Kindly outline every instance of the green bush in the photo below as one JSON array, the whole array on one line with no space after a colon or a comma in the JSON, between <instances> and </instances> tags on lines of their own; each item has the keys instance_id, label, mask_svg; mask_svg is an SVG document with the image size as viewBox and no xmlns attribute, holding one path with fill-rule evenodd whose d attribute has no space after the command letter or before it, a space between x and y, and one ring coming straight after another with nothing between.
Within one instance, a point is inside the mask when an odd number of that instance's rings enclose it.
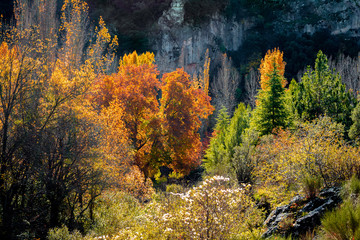
<instances>
[{"instance_id":1,"label":"green bush","mask_svg":"<svg viewBox=\"0 0 360 240\"><path fill-rule=\"evenodd\" d=\"M167 185L166 188L166 192L179 193L185 192L184 191L184 187L180 186L182 185L176 184L169 184L171 185Z\"/></svg>"},{"instance_id":2,"label":"green bush","mask_svg":"<svg viewBox=\"0 0 360 240\"><path fill-rule=\"evenodd\" d=\"M94 223L92 227L92 231L97 235L116 235L122 229L132 227L136 225L141 217L143 209L138 200L127 194L120 192L115 193L111 192L103 195L97 202L96 206L94 213Z\"/></svg>"},{"instance_id":3,"label":"green bush","mask_svg":"<svg viewBox=\"0 0 360 240\"><path fill-rule=\"evenodd\" d=\"M48 234L49 240L70 240L105 239L109 240L114 239L139 239L145 236L146 239L163 239L160 237L155 237L161 235L162 228L157 228L155 219L157 215L156 212L158 206L156 202L145 205L141 205L137 200L128 194L121 192L108 192L101 195L95 204L96 206L93 213L93 224L85 229L85 234L83 237L78 231L70 232L66 226L59 228L51 229Z\"/></svg>"},{"instance_id":4,"label":"green bush","mask_svg":"<svg viewBox=\"0 0 360 240\"><path fill-rule=\"evenodd\" d=\"M318 176L313 176L307 175L309 176L305 176L302 181L302 187L306 197L310 199L316 197L319 193L322 186L322 179Z\"/></svg>"},{"instance_id":5,"label":"green bush","mask_svg":"<svg viewBox=\"0 0 360 240\"><path fill-rule=\"evenodd\" d=\"M231 162L232 168L236 177L237 181L240 183L251 183L253 180L253 171L255 167L255 163L253 157L254 152L256 143L258 139L258 133L252 130L248 129L242 134L243 142L239 145L234 148L234 153Z\"/></svg>"},{"instance_id":6,"label":"green bush","mask_svg":"<svg viewBox=\"0 0 360 240\"><path fill-rule=\"evenodd\" d=\"M83 239L83 238L80 232L76 231L75 231L71 233L66 226L64 226L60 228L55 228L50 230L48 234L48 240L78 240Z\"/></svg>"},{"instance_id":7,"label":"green bush","mask_svg":"<svg viewBox=\"0 0 360 240\"><path fill-rule=\"evenodd\" d=\"M360 182L359 177L358 179L356 175L353 175L351 179L345 183L342 189L342 194L343 198L349 198L354 200L358 199L358 198L360 194Z\"/></svg>"},{"instance_id":8,"label":"green bush","mask_svg":"<svg viewBox=\"0 0 360 240\"><path fill-rule=\"evenodd\" d=\"M322 220L322 229L323 231L320 239L330 239L343 240L356 239L360 239L360 205L355 205L350 201L345 201L339 208L333 211L329 212L325 214Z\"/></svg>"}]
</instances>

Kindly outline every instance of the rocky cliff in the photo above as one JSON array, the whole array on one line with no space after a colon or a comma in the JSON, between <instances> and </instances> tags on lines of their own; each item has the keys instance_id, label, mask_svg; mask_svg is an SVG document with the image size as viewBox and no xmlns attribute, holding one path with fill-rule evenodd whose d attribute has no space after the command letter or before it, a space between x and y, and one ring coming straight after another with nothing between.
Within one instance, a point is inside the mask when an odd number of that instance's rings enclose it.
<instances>
[{"instance_id":1,"label":"rocky cliff","mask_svg":"<svg viewBox=\"0 0 360 240\"><path fill-rule=\"evenodd\" d=\"M279 17L276 22L276 26L275 31L294 31L313 34L317 31L324 29L328 29L333 34L347 34L352 37L359 37L360 35L359 28L360 30L360 1L356 0L301 0L296 0L294 1L290 1L287 7L281 11Z\"/></svg>"},{"instance_id":2,"label":"rocky cliff","mask_svg":"<svg viewBox=\"0 0 360 240\"><path fill-rule=\"evenodd\" d=\"M185 0L174 0L171 5L171 8L162 15L158 22L160 31L154 40L154 48L156 52L156 58L160 71L171 71L178 67L184 67L188 72L193 73L203 64L204 54L208 48L210 52L210 56L215 56L220 52L225 50L235 51L240 47L246 35L246 31L250 29L255 24L249 19L244 19L241 21L236 21L234 19L227 19L219 14L212 16L209 21L203 23L199 26L194 26L184 23L184 4Z\"/></svg>"},{"instance_id":3,"label":"rocky cliff","mask_svg":"<svg viewBox=\"0 0 360 240\"><path fill-rule=\"evenodd\" d=\"M267 35L258 35L266 40L267 36L278 34L288 34L293 33L299 36L303 34L313 35L316 32L325 30L334 35L342 34L349 38L360 38L360 1L356 0L294 0L286 2L276 8L269 8L271 14L266 17L261 15L268 9L263 9L262 13L245 14L241 16L226 17L222 14L216 13L207 20L199 25L193 25L184 21L184 5L187 0L173 0L169 9L165 11L158 21L158 30L150 37L154 51L156 52L157 63L161 72L174 70L177 67L184 67L190 73L196 72L202 65L204 56L206 49L210 49L210 57L214 59L222 52L236 51L240 49L247 36L263 30L267 30Z\"/></svg>"}]
</instances>

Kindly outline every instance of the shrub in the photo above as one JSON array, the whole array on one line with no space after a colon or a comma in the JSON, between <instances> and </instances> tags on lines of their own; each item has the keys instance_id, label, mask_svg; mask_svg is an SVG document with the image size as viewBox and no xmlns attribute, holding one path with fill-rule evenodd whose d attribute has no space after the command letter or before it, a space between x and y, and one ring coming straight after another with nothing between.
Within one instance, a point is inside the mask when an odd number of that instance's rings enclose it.
<instances>
[{"instance_id":1,"label":"shrub","mask_svg":"<svg viewBox=\"0 0 360 240\"><path fill-rule=\"evenodd\" d=\"M311 199L312 198L316 197L319 193L322 186L322 179L318 176L311 176L309 175L303 178L302 183L303 190L307 198Z\"/></svg>"},{"instance_id":2,"label":"shrub","mask_svg":"<svg viewBox=\"0 0 360 240\"><path fill-rule=\"evenodd\" d=\"M292 228L295 221L295 219L293 215L292 214L282 219L281 220L278 225L279 227L279 231L285 233Z\"/></svg>"},{"instance_id":3,"label":"shrub","mask_svg":"<svg viewBox=\"0 0 360 240\"><path fill-rule=\"evenodd\" d=\"M134 198L127 194L119 192L109 192L100 197L94 210L94 223L91 229L87 229L87 235L83 237L79 232L72 233L65 227L51 230L48 236L50 240L67 239L160 239L260 239L263 214L256 206L250 194L250 185L243 185L239 187L233 186L228 178L215 176L205 180L198 186L191 189L184 193L182 187L174 184L168 186L168 193L157 193L149 203L142 205Z\"/></svg>"},{"instance_id":4,"label":"shrub","mask_svg":"<svg viewBox=\"0 0 360 240\"><path fill-rule=\"evenodd\" d=\"M76 231L75 231L71 233L66 226L62 226L64 227L51 229L50 230L48 234L48 239L51 240L65 240L63 239L72 240L78 240L83 239L83 238L80 232Z\"/></svg>"},{"instance_id":5,"label":"shrub","mask_svg":"<svg viewBox=\"0 0 360 240\"><path fill-rule=\"evenodd\" d=\"M360 205L355 205L350 201L346 201L337 209L331 212L325 214L322 220L322 229L323 231L320 239L332 239L341 240L356 239L360 239Z\"/></svg>"},{"instance_id":6,"label":"shrub","mask_svg":"<svg viewBox=\"0 0 360 240\"><path fill-rule=\"evenodd\" d=\"M341 184L345 180L350 179L352 175L359 175L360 169L360 159L359 161L360 148L349 145L341 137L342 128L339 124L333 123L331 119L326 116L313 122L299 125L295 131L280 131L274 136L267 136L263 137L260 143L256 148L253 156L254 160L257 164L254 170L255 180L258 185L256 194L260 197L265 194L271 204L275 207L290 200L302 188L309 197L315 195L321 186L321 182L328 187Z\"/></svg>"},{"instance_id":7,"label":"shrub","mask_svg":"<svg viewBox=\"0 0 360 240\"><path fill-rule=\"evenodd\" d=\"M259 199L266 199L271 204L273 208L283 203L287 202L298 193L299 184L298 175L298 162L293 156L293 152L295 140L289 131L280 131L277 136L271 136L271 135L262 137L260 144L256 148L254 154L254 160L257 164L254 170L255 182L258 183L255 196Z\"/></svg>"},{"instance_id":8,"label":"shrub","mask_svg":"<svg viewBox=\"0 0 360 240\"><path fill-rule=\"evenodd\" d=\"M158 219L158 226L162 226L164 230L163 238L174 239L224 239L239 238L247 236L255 235L259 233L257 227L261 225L263 219L261 211L257 209L249 194L250 185L235 188L230 186L230 179L218 176L215 176L204 181L197 187L195 187L183 194L173 194L173 201L163 201L161 208L162 215Z\"/></svg>"},{"instance_id":9,"label":"shrub","mask_svg":"<svg viewBox=\"0 0 360 240\"><path fill-rule=\"evenodd\" d=\"M360 182L359 178L355 175L353 175L351 179L345 183L342 189L342 191L341 193L343 198L346 199L353 200L355 204L359 199L360 193Z\"/></svg>"},{"instance_id":10,"label":"shrub","mask_svg":"<svg viewBox=\"0 0 360 240\"><path fill-rule=\"evenodd\" d=\"M256 143L258 140L258 133L249 129L243 132L242 137L243 138L242 143L235 147L234 148L234 153L231 162L232 168L235 176L239 183L251 183L253 179L253 171L255 167L255 163L253 157L253 155Z\"/></svg>"},{"instance_id":11,"label":"shrub","mask_svg":"<svg viewBox=\"0 0 360 240\"><path fill-rule=\"evenodd\" d=\"M184 188L181 185L177 184L169 184L171 185L167 185L166 188L166 192L176 193L180 193L184 192Z\"/></svg>"},{"instance_id":12,"label":"shrub","mask_svg":"<svg viewBox=\"0 0 360 240\"><path fill-rule=\"evenodd\" d=\"M97 236L104 235L116 235L122 229L128 228L136 226L143 213L143 209L138 200L131 196L127 194L120 192L108 192L102 195L98 200L94 212L94 222L91 227L91 231Z\"/></svg>"}]
</instances>

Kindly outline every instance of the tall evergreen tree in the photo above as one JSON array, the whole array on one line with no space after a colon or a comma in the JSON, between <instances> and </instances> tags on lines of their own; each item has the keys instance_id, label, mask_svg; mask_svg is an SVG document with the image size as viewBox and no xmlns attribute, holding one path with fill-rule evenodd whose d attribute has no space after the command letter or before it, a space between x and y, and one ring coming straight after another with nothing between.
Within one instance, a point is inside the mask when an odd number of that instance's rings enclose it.
<instances>
[{"instance_id":1,"label":"tall evergreen tree","mask_svg":"<svg viewBox=\"0 0 360 240\"><path fill-rule=\"evenodd\" d=\"M351 120L352 118L353 123L350 128L349 131L349 137L353 139L355 139L359 137L360 135L360 105L358 100L358 103L354 109L353 110L351 116Z\"/></svg>"},{"instance_id":2,"label":"tall evergreen tree","mask_svg":"<svg viewBox=\"0 0 360 240\"><path fill-rule=\"evenodd\" d=\"M290 87L291 91L293 108L297 117L304 120L313 120L323 115L326 115L332 118L339 123L344 124L346 129L348 129L352 123L351 118L351 112L356 103L356 100L350 92L346 90L345 84L341 83L341 77L329 69L327 57L319 50L315 64L315 70L311 70L309 66L300 83L292 82Z\"/></svg>"},{"instance_id":3,"label":"tall evergreen tree","mask_svg":"<svg viewBox=\"0 0 360 240\"><path fill-rule=\"evenodd\" d=\"M255 129L259 131L261 135L270 134L275 128L283 128L287 126L287 121L289 114L285 105L285 91L284 87L286 83L284 76L284 68L285 64L282 60L282 53L277 49L269 51L263 60L260 66L261 78L261 89L257 96L257 106L254 111L253 122Z\"/></svg>"}]
</instances>

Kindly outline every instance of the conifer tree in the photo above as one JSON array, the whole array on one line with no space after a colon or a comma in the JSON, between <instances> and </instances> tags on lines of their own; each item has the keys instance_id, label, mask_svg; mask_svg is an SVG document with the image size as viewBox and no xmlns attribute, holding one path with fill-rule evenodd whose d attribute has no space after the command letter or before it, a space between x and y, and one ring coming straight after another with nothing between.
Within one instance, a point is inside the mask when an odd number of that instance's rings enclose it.
<instances>
[{"instance_id":1,"label":"conifer tree","mask_svg":"<svg viewBox=\"0 0 360 240\"><path fill-rule=\"evenodd\" d=\"M230 119L227 113L227 109L224 107L220 110L215 128L214 134L210 141L210 145L205 155L205 165L206 169L209 173L224 174L232 174L236 169L232 160L236 147L242 144L242 140L244 131L249 127L250 114L251 110L249 106L248 108L242 103L240 103L234 112L234 116Z\"/></svg>"},{"instance_id":2,"label":"conifer tree","mask_svg":"<svg viewBox=\"0 0 360 240\"><path fill-rule=\"evenodd\" d=\"M350 117L356 101L352 94L348 91L347 91L345 86L341 81L340 76L329 69L327 57L319 50L315 64L315 70L311 70L309 66L300 83L293 82L291 85L291 91L293 108L297 117L304 120L313 120L323 115L326 115L332 118L339 123L343 123L348 130L352 122Z\"/></svg>"},{"instance_id":3,"label":"conifer tree","mask_svg":"<svg viewBox=\"0 0 360 240\"><path fill-rule=\"evenodd\" d=\"M353 123L349 130L349 137L353 139L358 138L360 135L360 106L359 101L358 103L354 109L353 110L351 116L351 120L352 118Z\"/></svg>"},{"instance_id":4,"label":"conifer tree","mask_svg":"<svg viewBox=\"0 0 360 240\"><path fill-rule=\"evenodd\" d=\"M276 128L283 128L287 126L288 112L285 103L285 91L284 87L286 83L284 76L284 71L285 63L282 59L284 54L277 49L272 50L274 51L268 51L260 66L261 78L261 89L257 96L257 106L254 111L253 122L255 129L259 131L261 135L269 134Z\"/></svg>"}]
</instances>

